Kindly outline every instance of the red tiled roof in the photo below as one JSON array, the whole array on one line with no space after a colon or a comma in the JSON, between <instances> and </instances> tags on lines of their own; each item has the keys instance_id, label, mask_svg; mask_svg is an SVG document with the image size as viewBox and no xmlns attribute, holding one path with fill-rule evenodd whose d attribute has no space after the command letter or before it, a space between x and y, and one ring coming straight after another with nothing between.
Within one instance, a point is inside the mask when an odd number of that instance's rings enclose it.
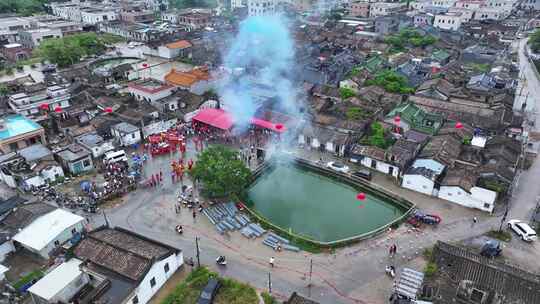
<instances>
[{"instance_id":1,"label":"red tiled roof","mask_svg":"<svg viewBox=\"0 0 540 304\"><path fill-rule=\"evenodd\" d=\"M195 120L212 126L223 130L227 130L231 128L233 124L233 120L232 116L228 113L224 111L219 109L208 108L200 111L197 115L192 118Z\"/></svg>"},{"instance_id":2,"label":"red tiled roof","mask_svg":"<svg viewBox=\"0 0 540 304\"><path fill-rule=\"evenodd\" d=\"M206 68L196 68L188 72L183 72L172 69L165 77L165 82L175 85L185 87L189 87L199 81L208 80L211 78Z\"/></svg>"}]
</instances>

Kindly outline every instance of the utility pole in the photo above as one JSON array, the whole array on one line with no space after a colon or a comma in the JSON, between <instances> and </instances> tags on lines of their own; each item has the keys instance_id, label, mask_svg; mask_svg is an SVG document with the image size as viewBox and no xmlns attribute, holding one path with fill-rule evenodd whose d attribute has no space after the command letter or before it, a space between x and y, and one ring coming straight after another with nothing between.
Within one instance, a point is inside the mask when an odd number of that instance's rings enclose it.
<instances>
[{"instance_id":1,"label":"utility pole","mask_svg":"<svg viewBox=\"0 0 540 304\"><path fill-rule=\"evenodd\" d=\"M313 259L311 259L310 262L309 280L308 286L310 287L312 284L312 277L313 263Z\"/></svg>"},{"instance_id":2,"label":"utility pole","mask_svg":"<svg viewBox=\"0 0 540 304\"><path fill-rule=\"evenodd\" d=\"M269 271L268 276L268 284L269 292L271 295L272 291L272 287L271 278L271 274Z\"/></svg>"},{"instance_id":3,"label":"utility pole","mask_svg":"<svg viewBox=\"0 0 540 304\"><path fill-rule=\"evenodd\" d=\"M197 267L199 268L201 267L200 262L200 256L199 243L198 245L199 238L197 237L195 238L196 246L196 253L197 263Z\"/></svg>"}]
</instances>

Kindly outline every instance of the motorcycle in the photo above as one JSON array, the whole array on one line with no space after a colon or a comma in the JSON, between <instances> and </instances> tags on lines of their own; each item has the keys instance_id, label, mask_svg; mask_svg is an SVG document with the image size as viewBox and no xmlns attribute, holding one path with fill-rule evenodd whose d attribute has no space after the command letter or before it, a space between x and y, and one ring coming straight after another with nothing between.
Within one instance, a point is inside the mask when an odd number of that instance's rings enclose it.
<instances>
[{"instance_id":1,"label":"motorcycle","mask_svg":"<svg viewBox=\"0 0 540 304\"><path fill-rule=\"evenodd\" d=\"M225 256L218 256L216 260L216 264L220 265L221 266L226 266L227 264L227 262Z\"/></svg>"},{"instance_id":2,"label":"motorcycle","mask_svg":"<svg viewBox=\"0 0 540 304\"><path fill-rule=\"evenodd\" d=\"M181 225L177 225L175 228L175 231L179 234L183 234L183 227Z\"/></svg>"},{"instance_id":3,"label":"motorcycle","mask_svg":"<svg viewBox=\"0 0 540 304\"><path fill-rule=\"evenodd\" d=\"M386 274L387 274L392 278L396 277L395 276L395 267L391 265L387 265L385 269Z\"/></svg>"}]
</instances>

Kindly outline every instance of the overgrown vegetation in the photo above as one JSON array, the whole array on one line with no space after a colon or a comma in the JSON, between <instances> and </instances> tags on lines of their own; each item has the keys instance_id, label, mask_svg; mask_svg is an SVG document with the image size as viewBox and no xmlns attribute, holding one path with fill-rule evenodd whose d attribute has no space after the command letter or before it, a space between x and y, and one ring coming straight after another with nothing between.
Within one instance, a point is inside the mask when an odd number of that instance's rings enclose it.
<instances>
[{"instance_id":1,"label":"overgrown vegetation","mask_svg":"<svg viewBox=\"0 0 540 304\"><path fill-rule=\"evenodd\" d=\"M536 53L540 52L540 29L537 29L534 33L529 36L529 40L528 42L532 51L535 53Z\"/></svg>"},{"instance_id":2,"label":"overgrown vegetation","mask_svg":"<svg viewBox=\"0 0 540 304\"><path fill-rule=\"evenodd\" d=\"M38 13L44 12L45 8L44 5L50 2L47 0L2 0L0 3L0 14L5 14L14 13L25 16L29 16L33 14Z\"/></svg>"},{"instance_id":3,"label":"overgrown vegetation","mask_svg":"<svg viewBox=\"0 0 540 304\"><path fill-rule=\"evenodd\" d=\"M369 145L378 147L382 149L386 149L392 145L394 141L393 139L388 137L382 125L378 122L375 122L370 125L370 134L367 139L367 142L364 142L364 144L369 144Z\"/></svg>"},{"instance_id":4,"label":"overgrown vegetation","mask_svg":"<svg viewBox=\"0 0 540 304\"><path fill-rule=\"evenodd\" d=\"M398 52L405 51L407 47L425 47L434 44L437 40L434 36L430 35L424 35L420 34L417 30L411 28L402 29L398 34L390 35L385 38L385 43L386 43L392 46L391 52Z\"/></svg>"},{"instance_id":5,"label":"overgrown vegetation","mask_svg":"<svg viewBox=\"0 0 540 304\"><path fill-rule=\"evenodd\" d=\"M484 73L489 71L490 67L490 65L485 63L484 64L476 63L469 63L471 64L467 64L467 67L476 73Z\"/></svg>"},{"instance_id":6,"label":"overgrown vegetation","mask_svg":"<svg viewBox=\"0 0 540 304\"><path fill-rule=\"evenodd\" d=\"M25 285L29 283L34 280L38 281L41 277L45 276L44 275L43 271L39 270L35 270L19 279L18 281L13 284L13 287L18 290Z\"/></svg>"},{"instance_id":7,"label":"overgrown vegetation","mask_svg":"<svg viewBox=\"0 0 540 304\"><path fill-rule=\"evenodd\" d=\"M495 230L491 230L486 233L486 235L492 238L494 238L502 241L507 242L511 241L512 237L511 233L510 233L507 231L502 230L502 231Z\"/></svg>"},{"instance_id":8,"label":"overgrown vegetation","mask_svg":"<svg viewBox=\"0 0 540 304\"><path fill-rule=\"evenodd\" d=\"M222 145L214 145L204 150L200 155L195 166L191 172L192 177L199 180L203 183L203 194L210 197L229 197L240 194L243 192L250 179L251 173L242 160L239 158L238 153Z\"/></svg>"},{"instance_id":9,"label":"overgrown vegetation","mask_svg":"<svg viewBox=\"0 0 540 304\"><path fill-rule=\"evenodd\" d=\"M437 264L433 262L428 262L424 269L424 275L429 278L436 274L436 273L438 270Z\"/></svg>"},{"instance_id":10,"label":"overgrown vegetation","mask_svg":"<svg viewBox=\"0 0 540 304\"><path fill-rule=\"evenodd\" d=\"M356 95L355 91L349 88L343 87L345 88L340 88L339 91L341 99L345 100L346 99L353 97L357 96Z\"/></svg>"},{"instance_id":11,"label":"overgrown vegetation","mask_svg":"<svg viewBox=\"0 0 540 304\"><path fill-rule=\"evenodd\" d=\"M188 8L213 8L217 6L217 1L213 0L170 0L170 6L173 8L183 9Z\"/></svg>"},{"instance_id":12,"label":"overgrown vegetation","mask_svg":"<svg viewBox=\"0 0 540 304\"><path fill-rule=\"evenodd\" d=\"M505 194L508 188L506 184L501 183L494 180L481 178L478 182L478 185L489 190L491 190L496 192L499 194Z\"/></svg>"},{"instance_id":13,"label":"overgrown vegetation","mask_svg":"<svg viewBox=\"0 0 540 304\"><path fill-rule=\"evenodd\" d=\"M99 35L89 32L91 33L82 33L59 38L48 39L42 42L37 50L36 55L56 64L60 67L65 67L79 62L83 56L97 55L102 53L106 50L106 45L112 44L123 40L122 38L114 35Z\"/></svg>"},{"instance_id":14,"label":"overgrown vegetation","mask_svg":"<svg viewBox=\"0 0 540 304\"><path fill-rule=\"evenodd\" d=\"M366 80L365 84L366 86L375 85L379 86L385 89L387 92L403 94L410 94L414 93L414 88L407 86L407 79L403 76L402 76L391 70L385 70L376 74L374 78Z\"/></svg>"},{"instance_id":15,"label":"overgrown vegetation","mask_svg":"<svg viewBox=\"0 0 540 304\"><path fill-rule=\"evenodd\" d=\"M162 304L196 304L201 292L208 282L210 278L218 278L222 285L217 294L214 303L219 304L259 304L259 299L254 288L248 285L231 279L219 278L217 274L208 270L207 268L202 267L193 271L182 283L178 285L172 293L168 295Z\"/></svg>"},{"instance_id":16,"label":"overgrown vegetation","mask_svg":"<svg viewBox=\"0 0 540 304\"><path fill-rule=\"evenodd\" d=\"M364 110L360 107L351 107L347 109L346 113L345 113L348 120L359 120L363 118L366 114Z\"/></svg>"},{"instance_id":17,"label":"overgrown vegetation","mask_svg":"<svg viewBox=\"0 0 540 304\"><path fill-rule=\"evenodd\" d=\"M276 299L268 293L266 292L262 292L261 295L263 299L264 303L265 304L276 304L278 303Z\"/></svg>"}]
</instances>

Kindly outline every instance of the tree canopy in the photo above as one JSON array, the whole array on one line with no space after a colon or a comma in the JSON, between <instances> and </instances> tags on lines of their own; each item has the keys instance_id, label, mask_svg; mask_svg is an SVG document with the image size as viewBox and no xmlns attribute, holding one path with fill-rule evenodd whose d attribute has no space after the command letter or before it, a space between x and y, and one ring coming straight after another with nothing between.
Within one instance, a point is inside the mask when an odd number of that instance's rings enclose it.
<instances>
[{"instance_id":1,"label":"tree canopy","mask_svg":"<svg viewBox=\"0 0 540 304\"><path fill-rule=\"evenodd\" d=\"M530 34L529 42L531 50L536 53L540 52L540 29L537 29L531 36Z\"/></svg>"},{"instance_id":2,"label":"tree canopy","mask_svg":"<svg viewBox=\"0 0 540 304\"><path fill-rule=\"evenodd\" d=\"M214 0L170 0L170 6L174 8L182 9L189 8L207 8L216 7L217 5L216 1Z\"/></svg>"},{"instance_id":3,"label":"tree canopy","mask_svg":"<svg viewBox=\"0 0 540 304\"><path fill-rule=\"evenodd\" d=\"M27 16L44 11L44 4L49 3L49 0L0 0L0 14L16 13L25 16Z\"/></svg>"},{"instance_id":4,"label":"tree canopy","mask_svg":"<svg viewBox=\"0 0 540 304\"><path fill-rule=\"evenodd\" d=\"M385 131L383 127L380 123L376 122L375 122L370 125L370 135L368 138L369 144L380 148L385 149L392 145L393 144L393 140L391 139L387 139L386 136Z\"/></svg>"},{"instance_id":5,"label":"tree canopy","mask_svg":"<svg viewBox=\"0 0 540 304\"><path fill-rule=\"evenodd\" d=\"M401 30L398 34L390 35L385 38L385 43L390 44L393 51L398 52L405 50L405 46L420 47L424 47L435 43L437 40L434 36L430 35L421 35L417 30L408 28Z\"/></svg>"},{"instance_id":6,"label":"tree canopy","mask_svg":"<svg viewBox=\"0 0 540 304\"><path fill-rule=\"evenodd\" d=\"M40 56L61 67L65 67L71 65L80 61L81 56L99 54L105 50L105 42L98 37L96 33L82 33L80 34L72 35L61 38L56 38L44 40L40 45L37 51Z\"/></svg>"},{"instance_id":7,"label":"tree canopy","mask_svg":"<svg viewBox=\"0 0 540 304\"><path fill-rule=\"evenodd\" d=\"M203 183L203 193L208 196L213 197L227 197L234 194L238 194L242 193L249 182L251 173L242 160L240 160L238 153L224 146L211 146L202 152L199 156L196 164L191 173L192 177L199 180Z\"/></svg>"},{"instance_id":8,"label":"tree canopy","mask_svg":"<svg viewBox=\"0 0 540 304\"><path fill-rule=\"evenodd\" d=\"M414 88L408 86L407 81L405 77L400 75L393 71L389 70L385 70L376 74L373 79L366 80L365 85L369 86L370 85L376 85L384 88L387 92L403 94L407 94L414 93Z\"/></svg>"}]
</instances>

